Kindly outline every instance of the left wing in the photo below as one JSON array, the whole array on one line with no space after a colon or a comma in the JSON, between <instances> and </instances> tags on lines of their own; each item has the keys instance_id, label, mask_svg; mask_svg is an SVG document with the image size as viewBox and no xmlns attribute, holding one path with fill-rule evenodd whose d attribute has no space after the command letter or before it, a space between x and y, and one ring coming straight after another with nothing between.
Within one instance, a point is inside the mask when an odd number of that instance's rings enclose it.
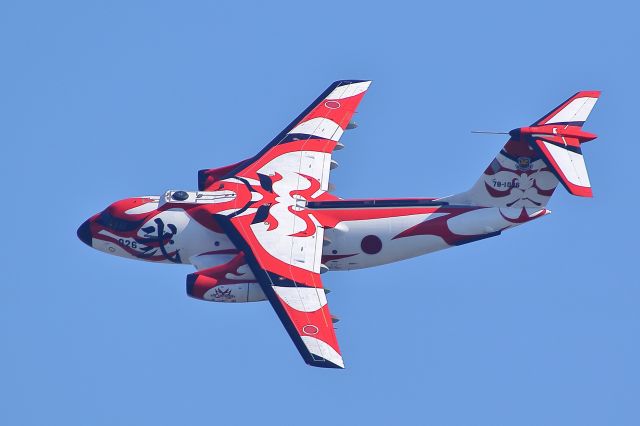
<instances>
[{"instance_id":1,"label":"left wing","mask_svg":"<svg viewBox=\"0 0 640 426\"><path fill-rule=\"evenodd\" d=\"M371 81L336 81L256 156L238 164L219 180L212 182L209 187L216 190L229 189L237 193L249 191L249 195L236 197L235 208L215 216L238 249L244 252L248 263L266 295L305 361L312 366L336 368L344 368L325 294L320 277L324 228L317 218L306 209L306 201L336 199L327 192L329 184L329 174L334 165L331 156Z\"/></svg>"}]
</instances>

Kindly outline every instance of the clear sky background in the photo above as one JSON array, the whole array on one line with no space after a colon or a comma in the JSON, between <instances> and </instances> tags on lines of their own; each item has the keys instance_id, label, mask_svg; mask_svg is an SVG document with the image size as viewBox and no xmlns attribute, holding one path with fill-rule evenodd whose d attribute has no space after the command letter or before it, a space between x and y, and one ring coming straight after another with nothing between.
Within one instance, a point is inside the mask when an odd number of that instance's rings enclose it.
<instances>
[{"instance_id":1,"label":"clear sky background","mask_svg":"<svg viewBox=\"0 0 640 426\"><path fill-rule=\"evenodd\" d=\"M2 277L0 281L0 425L221 425L233 424L640 425L640 280L637 273L639 188L638 182L639 46L638 11L630 3L602 2L340 2L53 2L5 1L0 4L0 134L2 194ZM374 269L324 275L332 311L342 319L337 333L348 368L336 371L306 367L268 303L235 305L208 303L186 297L185 278L192 268L130 261L91 250L75 238L77 226L117 199L197 187L196 170L225 165L253 155L336 79L374 79L356 118L361 126L343 137L346 148L335 155L341 166L331 174L340 197L442 196L467 189L504 144L503 136L471 136L470 129L507 130L529 124L578 90L604 91L585 128L600 137L583 148L596 196L592 199L573 198L560 187L549 205L554 214L489 240Z\"/></svg>"}]
</instances>

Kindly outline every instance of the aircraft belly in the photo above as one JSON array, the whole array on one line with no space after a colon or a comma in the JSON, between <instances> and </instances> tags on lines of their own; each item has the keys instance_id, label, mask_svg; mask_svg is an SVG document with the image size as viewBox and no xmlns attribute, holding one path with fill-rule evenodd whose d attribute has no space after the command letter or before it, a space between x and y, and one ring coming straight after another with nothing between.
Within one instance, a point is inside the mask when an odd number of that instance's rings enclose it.
<instances>
[{"instance_id":1,"label":"aircraft belly","mask_svg":"<svg viewBox=\"0 0 640 426\"><path fill-rule=\"evenodd\" d=\"M237 253L236 247L230 240L226 234L212 231L199 223L195 219L191 219L188 224L182 232L180 249L186 259L198 269L202 269L225 263Z\"/></svg>"},{"instance_id":2,"label":"aircraft belly","mask_svg":"<svg viewBox=\"0 0 640 426\"><path fill-rule=\"evenodd\" d=\"M437 236L429 235L418 236L414 238L395 239L394 237L406 229L415 226L438 213L351 221L341 222L343 226L336 229L329 229L325 231L327 239L332 241L323 248L323 259L327 259L326 266L331 270L351 270L371 267L410 258L448 247L443 239Z\"/></svg>"},{"instance_id":3,"label":"aircraft belly","mask_svg":"<svg viewBox=\"0 0 640 426\"><path fill-rule=\"evenodd\" d=\"M447 248L498 235L504 230L543 216L549 212L545 209L535 208L481 208L469 206L438 211L432 213L348 221L340 222L335 228L326 230L325 234L327 242L323 249L323 263L331 270L351 270L371 267L406 259Z\"/></svg>"}]
</instances>

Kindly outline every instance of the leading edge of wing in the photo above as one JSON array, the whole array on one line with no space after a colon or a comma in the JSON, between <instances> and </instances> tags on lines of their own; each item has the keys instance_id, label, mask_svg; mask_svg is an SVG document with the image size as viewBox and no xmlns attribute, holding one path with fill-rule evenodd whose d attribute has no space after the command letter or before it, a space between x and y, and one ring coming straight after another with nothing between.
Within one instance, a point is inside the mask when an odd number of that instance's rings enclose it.
<instances>
[{"instance_id":1,"label":"leading edge of wing","mask_svg":"<svg viewBox=\"0 0 640 426\"><path fill-rule=\"evenodd\" d=\"M347 85L361 83L370 83L372 80L339 80L334 82L291 122L258 153L252 157L241 162L224 176L219 179L227 178L235 175L249 165L256 161L272 148L276 146L286 139L287 135L295 128L297 124L309 114L326 98L330 95L338 88Z\"/></svg>"},{"instance_id":2,"label":"leading edge of wing","mask_svg":"<svg viewBox=\"0 0 640 426\"><path fill-rule=\"evenodd\" d=\"M339 80L334 82L319 96L284 129L262 150L265 151L284 140L289 132L294 129L296 125L314 109L323 100L338 88L342 86L353 84L370 82L370 80ZM261 152L255 157L258 157L263 153Z\"/></svg>"},{"instance_id":3,"label":"leading edge of wing","mask_svg":"<svg viewBox=\"0 0 640 426\"><path fill-rule=\"evenodd\" d=\"M232 223L230 219L224 216L217 215L214 217L237 248L245 254L245 258L261 287L300 354L305 362L311 366L325 368L344 368L342 357L337 351L334 355L334 362L317 354L322 353L323 349L320 345L328 345L321 340L307 336L307 343L301 336L294 323L282 304L273 286L284 287L296 287L296 283L290 279L263 269L255 256L251 247ZM315 353L311 353L310 348L317 344ZM320 286L319 291L325 291Z\"/></svg>"}]
</instances>

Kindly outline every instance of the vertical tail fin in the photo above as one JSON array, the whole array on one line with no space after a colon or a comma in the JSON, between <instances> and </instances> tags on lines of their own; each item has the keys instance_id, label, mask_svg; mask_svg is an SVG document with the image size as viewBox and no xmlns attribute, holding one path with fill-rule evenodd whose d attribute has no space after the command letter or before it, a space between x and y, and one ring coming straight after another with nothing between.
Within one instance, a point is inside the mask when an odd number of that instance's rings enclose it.
<instances>
[{"instance_id":1,"label":"vertical tail fin","mask_svg":"<svg viewBox=\"0 0 640 426\"><path fill-rule=\"evenodd\" d=\"M446 198L448 202L497 207L545 207L559 182L572 194L587 197L592 197L591 186L581 149L581 144L596 138L596 135L582 131L582 127L600 95L600 91L583 91L576 94L529 127L518 128L511 131L509 140L473 187L469 191Z\"/></svg>"}]
</instances>

